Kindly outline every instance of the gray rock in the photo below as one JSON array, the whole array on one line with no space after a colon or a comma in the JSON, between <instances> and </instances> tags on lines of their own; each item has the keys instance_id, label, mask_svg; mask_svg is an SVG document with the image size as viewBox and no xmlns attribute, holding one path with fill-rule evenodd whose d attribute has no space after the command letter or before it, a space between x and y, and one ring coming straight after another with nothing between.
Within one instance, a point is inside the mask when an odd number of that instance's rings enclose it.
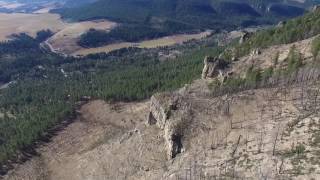
<instances>
[{"instance_id":1,"label":"gray rock","mask_svg":"<svg viewBox=\"0 0 320 180\"><path fill-rule=\"evenodd\" d=\"M282 27L286 24L286 21L280 21L277 25L277 27L281 28Z\"/></svg>"},{"instance_id":2,"label":"gray rock","mask_svg":"<svg viewBox=\"0 0 320 180\"><path fill-rule=\"evenodd\" d=\"M312 12L316 12L320 10L320 5L316 5L312 8Z\"/></svg>"},{"instance_id":3,"label":"gray rock","mask_svg":"<svg viewBox=\"0 0 320 180\"><path fill-rule=\"evenodd\" d=\"M245 31L244 31L240 38L239 43L240 44L242 44L246 41L251 37L253 33L252 33Z\"/></svg>"},{"instance_id":4,"label":"gray rock","mask_svg":"<svg viewBox=\"0 0 320 180\"><path fill-rule=\"evenodd\" d=\"M261 54L261 50L258 48L253 50L252 50L250 55L253 56L260 55Z\"/></svg>"},{"instance_id":5,"label":"gray rock","mask_svg":"<svg viewBox=\"0 0 320 180\"><path fill-rule=\"evenodd\" d=\"M167 152L167 158L170 159L175 158L177 154L181 153L183 148L183 144L182 140L183 136L183 132L186 126L188 125L189 113L188 105L181 103L180 96L178 93L163 93L161 94L157 94L151 97L150 112L148 120L148 124L155 124L164 131L163 136L166 143L165 148Z\"/></svg>"},{"instance_id":6,"label":"gray rock","mask_svg":"<svg viewBox=\"0 0 320 180\"><path fill-rule=\"evenodd\" d=\"M204 67L202 73L202 79L214 78L218 76L219 75L219 71L221 71L227 68L228 64L225 60L219 58L206 56L204 60Z\"/></svg>"}]
</instances>

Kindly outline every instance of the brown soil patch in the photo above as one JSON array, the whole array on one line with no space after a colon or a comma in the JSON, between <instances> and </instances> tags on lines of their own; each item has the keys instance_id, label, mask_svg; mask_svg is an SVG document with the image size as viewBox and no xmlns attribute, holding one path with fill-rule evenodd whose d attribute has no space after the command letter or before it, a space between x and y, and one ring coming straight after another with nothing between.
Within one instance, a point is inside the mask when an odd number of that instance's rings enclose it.
<instances>
[{"instance_id":1,"label":"brown soil patch","mask_svg":"<svg viewBox=\"0 0 320 180\"><path fill-rule=\"evenodd\" d=\"M57 136L53 137L52 141L38 150L40 156L28 161L22 165L17 165L15 169L6 176L5 179L21 179L22 176L26 180L42 179L53 180L106 179L123 179L129 176L133 179L140 179L142 169L147 168L155 168L163 165L165 158L164 150L161 148L162 139L157 137L157 130L153 128L147 128L145 124L145 119L148 108L148 103L144 102L140 103L125 103L109 104L103 101L93 101L83 106L80 111L81 115L75 122L71 124L64 130L59 132Z\"/></svg>"}]
</instances>

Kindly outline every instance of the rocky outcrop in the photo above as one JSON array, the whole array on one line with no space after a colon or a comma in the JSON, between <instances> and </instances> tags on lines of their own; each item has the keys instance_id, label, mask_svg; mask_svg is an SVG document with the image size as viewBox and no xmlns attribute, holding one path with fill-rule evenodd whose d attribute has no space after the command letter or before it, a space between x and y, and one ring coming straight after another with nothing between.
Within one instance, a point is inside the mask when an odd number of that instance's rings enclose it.
<instances>
[{"instance_id":1,"label":"rocky outcrop","mask_svg":"<svg viewBox=\"0 0 320 180\"><path fill-rule=\"evenodd\" d=\"M217 78L219 80L220 84L223 84L225 81L226 83L226 81L229 77L233 75L233 73L231 70L230 72L226 71L221 71L220 69L219 74Z\"/></svg>"},{"instance_id":2,"label":"rocky outcrop","mask_svg":"<svg viewBox=\"0 0 320 180\"><path fill-rule=\"evenodd\" d=\"M316 5L312 8L312 12L316 12L320 10L320 5Z\"/></svg>"},{"instance_id":3,"label":"rocky outcrop","mask_svg":"<svg viewBox=\"0 0 320 180\"><path fill-rule=\"evenodd\" d=\"M276 27L280 28L284 26L286 23L286 21L280 21L277 25Z\"/></svg>"},{"instance_id":4,"label":"rocky outcrop","mask_svg":"<svg viewBox=\"0 0 320 180\"><path fill-rule=\"evenodd\" d=\"M167 155L168 159L170 159L175 158L177 154L181 153L183 148L182 140L183 136L183 122L182 117L176 116L174 117L176 118L171 118L169 122L166 125L164 129L164 137L166 144Z\"/></svg>"},{"instance_id":5,"label":"rocky outcrop","mask_svg":"<svg viewBox=\"0 0 320 180\"><path fill-rule=\"evenodd\" d=\"M253 49L250 54L251 58L253 56L260 55L261 53L261 51L258 47L257 49Z\"/></svg>"},{"instance_id":6,"label":"rocky outcrop","mask_svg":"<svg viewBox=\"0 0 320 180\"><path fill-rule=\"evenodd\" d=\"M240 44L242 44L246 41L251 37L253 33L247 32L248 31L243 31L243 33L240 38L239 43Z\"/></svg>"},{"instance_id":7,"label":"rocky outcrop","mask_svg":"<svg viewBox=\"0 0 320 180\"><path fill-rule=\"evenodd\" d=\"M221 74L220 72L223 71L227 68L228 64L226 61L220 58L214 57L206 56L204 60L204 67L202 73L202 79L214 78Z\"/></svg>"},{"instance_id":8,"label":"rocky outcrop","mask_svg":"<svg viewBox=\"0 0 320 180\"><path fill-rule=\"evenodd\" d=\"M183 148L183 141L182 141L184 133L184 128L188 125L189 115L190 112L186 103L182 103L180 94L175 93L164 93L160 94L153 95L151 99L150 110L148 120L148 124L151 125L157 124L156 125L165 132L163 134L166 144L166 148L168 160L169 159L175 158L177 154L181 153Z\"/></svg>"},{"instance_id":9,"label":"rocky outcrop","mask_svg":"<svg viewBox=\"0 0 320 180\"><path fill-rule=\"evenodd\" d=\"M170 103L165 97L165 95L161 95L159 94L151 97L150 111L148 119L148 124L151 125L156 124L162 129L163 129L166 123L167 118L168 120L169 112Z\"/></svg>"}]
</instances>

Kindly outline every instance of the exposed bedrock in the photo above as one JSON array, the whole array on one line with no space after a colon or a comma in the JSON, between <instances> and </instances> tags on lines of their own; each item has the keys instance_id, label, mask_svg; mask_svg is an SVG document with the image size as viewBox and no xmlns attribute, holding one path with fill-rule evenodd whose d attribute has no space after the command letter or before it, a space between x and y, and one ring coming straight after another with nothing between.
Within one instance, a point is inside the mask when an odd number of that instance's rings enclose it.
<instances>
[{"instance_id":1,"label":"exposed bedrock","mask_svg":"<svg viewBox=\"0 0 320 180\"><path fill-rule=\"evenodd\" d=\"M170 159L175 158L177 154L181 153L183 149L183 144L184 130L188 125L191 119L190 116L190 112L188 104L184 100L183 102L180 94L174 93L164 93L160 94L153 95L151 99L150 110L148 120L148 124L152 125L156 124L158 127L164 131L163 135L166 142L167 157Z\"/></svg>"},{"instance_id":2,"label":"exposed bedrock","mask_svg":"<svg viewBox=\"0 0 320 180\"><path fill-rule=\"evenodd\" d=\"M231 72L228 67L229 65L229 63L223 59L222 58L206 56L204 60L204 67L202 73L202 79L212 79L216 78L218 80L222 83L228 78L228 76L232 74L232 70Z\"/></svg>"}]
</instances>

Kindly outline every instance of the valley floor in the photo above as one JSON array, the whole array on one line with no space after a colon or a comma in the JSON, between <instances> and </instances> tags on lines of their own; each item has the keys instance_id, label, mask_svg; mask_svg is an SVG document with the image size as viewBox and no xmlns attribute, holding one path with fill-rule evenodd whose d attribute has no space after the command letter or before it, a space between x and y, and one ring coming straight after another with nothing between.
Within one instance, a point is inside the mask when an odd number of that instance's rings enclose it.
<instances>
[{"instance_id":1,"label":"valley floor","mask_svg":"<svg viewBox=\"0 0 320 180\"><path fill-rule=\"evenodd\" d=\"M93 28L97 30L104 30L108 31L117 26L117 23L106 20L97 20L69 23L62 20L58 14L46 13L37 14L19 13L0 13L0 23L2 27L0 27L0 41L10 40L10 36L13 34L26 33L35 38L37 31L49 29L55 34L42 44L43 47L47 47L52 52L64 55L83 56L90 54L106 52L106 53L123 48L135 47L144 48L153 48L170 46L193 40L199 40L212 34L211 30L193 34L178 34L155 39L146 40L139 42L122 42L94 48L86 48L82 47L77 43L79 40L81 35L90 29Z\"/></svg>"}]
</instances>

